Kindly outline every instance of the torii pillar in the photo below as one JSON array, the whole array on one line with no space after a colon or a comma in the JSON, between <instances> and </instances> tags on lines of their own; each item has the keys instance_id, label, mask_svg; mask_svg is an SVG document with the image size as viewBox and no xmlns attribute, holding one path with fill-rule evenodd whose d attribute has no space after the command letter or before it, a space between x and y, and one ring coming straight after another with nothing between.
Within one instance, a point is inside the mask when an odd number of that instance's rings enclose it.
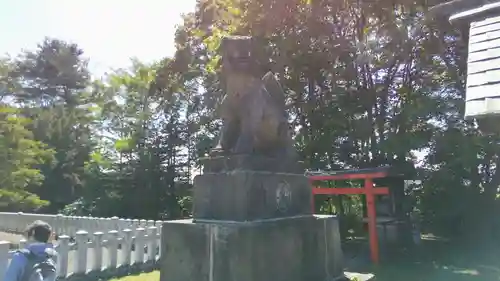
<instances>
[{"instance_id":1,"label":"torii pillar","mask_svg":"<svg viewBox=\"0 0 500 281\"><path fill-rule=\"evenodd\" d=\"M447 17L451 23L463 23L469 26L467 69L465 117L467 119L476 118L481 130L486 133L493 132L500 133L500 126L498 126L500 119L500 0L453 0L435 6L430 9L430 13L437 17Z\"/></svg>"}]
</instances>

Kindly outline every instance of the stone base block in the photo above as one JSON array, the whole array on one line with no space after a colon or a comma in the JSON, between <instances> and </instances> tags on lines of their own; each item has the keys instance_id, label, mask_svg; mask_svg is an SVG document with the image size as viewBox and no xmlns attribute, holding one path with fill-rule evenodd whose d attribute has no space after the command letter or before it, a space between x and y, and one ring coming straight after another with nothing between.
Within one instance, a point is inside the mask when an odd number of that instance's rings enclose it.
<instances>
[{"instance_id":1,"label":"stone base block","mask_svg":"<svg viewBox=\"0 0 500 281\"><path fill-rule=\"evenodd\" d=\"M278 218L312 214L311 204L312 200L311 188L308 178L302 174L292 174L263 172L241 170L232 172L216 173L207 173L196 176L194 180L193 206L193 219L200 220L246 221Z\"/></svg>"},{"instance_id":2,"label":"stone base block","mask_svg":"<svg viewBox=\"0 0 500 281\"><path fill-rule=\"evenodd\" d=\"M342 253L337 218L333 216L303 216L298 217L259 221L230 223L195 223L191 220L181 220L165 222L162 227L160 275L160 281L320 281L330 281L343 277L342 266Z\"/></svg>"}]
</instances>

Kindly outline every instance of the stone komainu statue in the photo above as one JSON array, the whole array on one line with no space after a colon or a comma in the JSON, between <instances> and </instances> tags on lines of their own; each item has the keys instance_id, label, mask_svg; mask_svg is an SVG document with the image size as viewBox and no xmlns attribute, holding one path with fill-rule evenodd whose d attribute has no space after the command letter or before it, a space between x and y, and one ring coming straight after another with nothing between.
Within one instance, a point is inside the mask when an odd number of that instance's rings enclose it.
<instances>
[{"instance_id":1,"label":"stone komainu statue","mask_svg":"<svg viewBox=\"0 0 500 281\"><path fill-rule=\"evenodd\" d=\"M225 37L222 43L222 69L226 93L225 97L221 105L221 116L223 123L219 144L214 151L219 154L228 155L247 154L253 154L271 157L295 157L295 152L288 122L288 118L285 108L285 98L283 90L273 73L269 72L262 77L258 77L259 68L255 56L251 37Z\"/></svg>"}]
</instances>

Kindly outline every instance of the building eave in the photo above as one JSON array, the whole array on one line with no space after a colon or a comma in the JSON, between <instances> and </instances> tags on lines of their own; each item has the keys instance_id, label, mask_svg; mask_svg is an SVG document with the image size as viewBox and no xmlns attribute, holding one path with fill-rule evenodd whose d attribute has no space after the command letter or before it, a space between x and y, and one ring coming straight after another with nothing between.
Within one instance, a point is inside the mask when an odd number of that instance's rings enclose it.
<instances>
[{"instance_id":1,"label":"building eave","mask_svg":"<svg viewBox=\"0 0 500 281\"><path fill-rule=\"evenodd\" d=\"M433 17L446 17L450 19L450 21L468 20L482 16L491 12L497 12L500 7L500 0L453 0L451 1L445 2L434 6L429 9L429 15Z\"/></svg>"},{"instance_id":2,"label":"building eave","mask_svg":"<svg viewBox=\"0 0 500 281\"><path fill-rule=\"evenodd\" d=\"M492 0L454 0L448 1L431 7L429 10L430 13L435 16L449 16L456 13L476 8L488 3Z\"/></svg>"},{"instance_id":3,"label":"building eave","mask_svg":"<svg viewBox=\"0 0 500 281\"><path fill-rule=\"evenodd\" d=\"M495 3L492 3L460 12L450 15L449 20L451 22L455 22L463 20L468 21L470 21L476 19L480 17L483 17L489 14L496 13L500 12L500 1L496 1Z\"/></svg>"}]
</instances>

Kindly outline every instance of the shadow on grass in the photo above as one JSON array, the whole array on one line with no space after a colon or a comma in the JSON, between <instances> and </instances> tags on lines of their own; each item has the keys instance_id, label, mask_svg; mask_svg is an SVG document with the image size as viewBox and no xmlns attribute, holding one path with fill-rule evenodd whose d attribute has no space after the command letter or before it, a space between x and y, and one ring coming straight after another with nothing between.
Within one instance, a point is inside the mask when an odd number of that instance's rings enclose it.
<instances>
[{"instance_id":1,"label":"shadow on grass","mask_svg":"<svg viewBox=\"0 0 500 281\"><path fill-rule=\"evenodd\" d=\"M495 281L500 280L500 252L497 245L492 244L481 247L477 246L473 247L462 245L453 244L449 242L435 239L436 240L423 240L421 245L417 248L387 255L383 261L379 266L366 265L347 269L353 271L374 273L377 281L485 281Z\"/></svg>"}]
</instances>

